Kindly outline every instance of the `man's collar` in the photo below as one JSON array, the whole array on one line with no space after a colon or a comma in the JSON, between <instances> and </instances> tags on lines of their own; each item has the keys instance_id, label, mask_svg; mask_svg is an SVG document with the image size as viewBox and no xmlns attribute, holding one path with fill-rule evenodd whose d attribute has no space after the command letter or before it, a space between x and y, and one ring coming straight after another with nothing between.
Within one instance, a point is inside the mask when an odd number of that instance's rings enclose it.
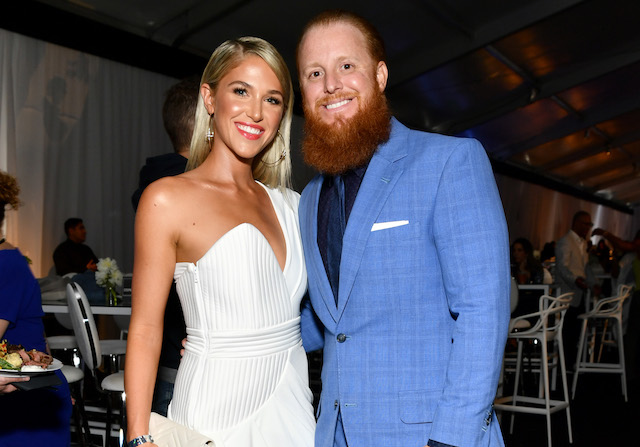
<instances>
[{"instance_id":1,"label":"man's collar","mask_svg":"<svg viewBox=\"0 0 640 447\"><path fill-rule=\"evenodd\" d=\"M586 241L586 239L580 236L572 229L570 229L570 233L574 239L581 242Z\"/></svg>"},{"instance_id":2,"label":"man's collar","mask_svg":"<svg viewBox=\"0 0 640 447\"><path fill-rule=\"evenodd\" d=\"M361 179L363 179L364 176L368 166L369 162L366 163L366 164L360 167L353 169L354 174L355 174Z\"/></svg>"}]
</instances>

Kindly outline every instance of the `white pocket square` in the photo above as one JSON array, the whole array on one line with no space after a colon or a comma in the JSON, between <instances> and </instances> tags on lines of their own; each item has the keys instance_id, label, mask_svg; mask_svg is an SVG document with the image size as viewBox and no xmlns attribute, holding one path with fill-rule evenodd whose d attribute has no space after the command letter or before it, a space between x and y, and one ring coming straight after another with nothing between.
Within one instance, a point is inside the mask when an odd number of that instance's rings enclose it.
<instances>
[{"instance_id":1,"label":"white pocket square","mask_svg":"<svg viewBox=\"0 0 640 447\"><path fill-rule=\"evenodd\" d=\"M408 225L410 221L406 220L400 220L400 221L378 222L373 224L372 229L371 227L371 232L388 229L401 226Z\"/></svg>"}]
</instances>

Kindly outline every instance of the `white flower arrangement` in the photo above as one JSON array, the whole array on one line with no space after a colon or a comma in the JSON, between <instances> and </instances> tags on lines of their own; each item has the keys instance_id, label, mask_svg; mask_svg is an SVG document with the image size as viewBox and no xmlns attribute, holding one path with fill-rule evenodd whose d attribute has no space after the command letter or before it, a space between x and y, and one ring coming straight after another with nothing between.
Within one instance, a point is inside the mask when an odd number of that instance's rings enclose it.
<instances>
[{"instance_id":1,"label":"white flower arrangement","mask_svg":"<svg viewBox=\"0 0 640 447\"><path fill-rule=\"evenodd\" d=\"M97 264L97 270L95 273L96 284L104 288L108 287L115 288L115 286L121 286L123 282L123 276L118 267L117 262L113 259L108 257L106 258L100 258Z\"/></svg>"}]
</instances>

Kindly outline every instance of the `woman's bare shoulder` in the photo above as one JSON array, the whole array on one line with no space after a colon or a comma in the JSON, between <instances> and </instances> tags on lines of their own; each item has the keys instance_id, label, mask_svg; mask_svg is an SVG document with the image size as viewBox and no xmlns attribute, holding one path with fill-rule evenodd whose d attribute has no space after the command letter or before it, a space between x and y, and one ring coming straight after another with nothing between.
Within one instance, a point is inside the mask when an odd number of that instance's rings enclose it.
<instances>
[{"instance_id":1,"label":"woman's bare shoulder","mask_svg":"<svg viewBox=\"0 0 640 447\"><path fill-rule=\"evenodd\" d=\"M197 186L193 179L187 176L181 175L176 176L165 177L157 180L149 185L144 191L141 197L140 204L141 207L152 204L157 207L166 205L170 206L174 206L182 202L186 194L191 190Z\"/></svg>"}]
</instances>

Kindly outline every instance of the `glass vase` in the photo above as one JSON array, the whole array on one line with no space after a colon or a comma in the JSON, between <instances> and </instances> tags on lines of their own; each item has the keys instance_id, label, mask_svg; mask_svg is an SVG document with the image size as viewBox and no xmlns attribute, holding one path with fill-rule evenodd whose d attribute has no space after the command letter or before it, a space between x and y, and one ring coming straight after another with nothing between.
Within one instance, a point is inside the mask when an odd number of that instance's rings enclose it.
<instances>
[{"instance_id":1,"label":"glass vase","mask_svg":"<svg viewBox=\"0 0 640 447\"><path fill-rule=\"evenodd\" d=\"M116 290L114 285L106 285L105 288L105 304L108 306L117 306L118 304L118 300Z\"/></svg>"}]
</instances>

